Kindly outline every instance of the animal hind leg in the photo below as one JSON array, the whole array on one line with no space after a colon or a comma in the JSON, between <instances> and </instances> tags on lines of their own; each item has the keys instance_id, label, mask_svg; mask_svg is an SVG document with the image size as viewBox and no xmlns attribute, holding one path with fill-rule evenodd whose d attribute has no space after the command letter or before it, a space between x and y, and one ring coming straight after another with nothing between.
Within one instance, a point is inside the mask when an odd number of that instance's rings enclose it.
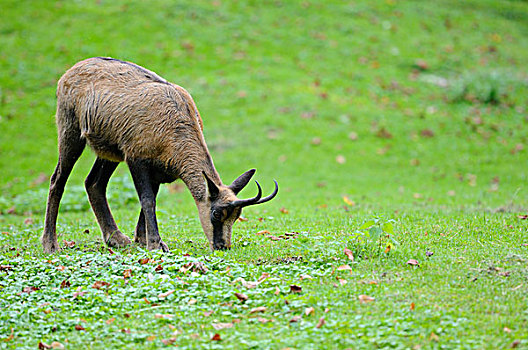
<instances>
[{"instance_id":1,"label":"animal hind leg","mask_svg":"<svg viewBox=\"0 0 528 350\"><path fill-rule=\"evenodd\" d=\"M101 230L105 242L108 246L115 247L122 247L131 243L130 239L125 235L119 231L114 219L109 208L106 196L106 190L109 179L117 167L119 163L106 160L98 157L95 162L88 176L85 181L85 185L89 200Z\"/></svg>"},{"instance_id":2,"label":"animal hind leg","mask_svg":"<svg viewBox=\"0 0 528 350\"><path fill-rule=\"evenodd\" d=\"M146 226L145 217L143 209L141 209L137 224L135 231L134 240L134 242L140 245L145 246L147 245ZM159 189L159 184L155 184L154 186L153 184L153 191L154 197L156 197Z\"/></svg>"},{"instance_id":3,"label":"animal hind leg","mask_svg":"<svg viewBox=\"0 0 528 350\"><path fill-rule=\"evenodd\" d=\"M41 241L45 253L50 254L59 250L59 245L57 240L56 227L59 205L63 194L65 185L74 165L84 150L85 145L85 141L81 136L80 129L73 127L63 131L59 130L59 157L57 166L50 180L50 185L46 209L44 229L43 233L41 237Z\"/></svg>"}]
</instances>

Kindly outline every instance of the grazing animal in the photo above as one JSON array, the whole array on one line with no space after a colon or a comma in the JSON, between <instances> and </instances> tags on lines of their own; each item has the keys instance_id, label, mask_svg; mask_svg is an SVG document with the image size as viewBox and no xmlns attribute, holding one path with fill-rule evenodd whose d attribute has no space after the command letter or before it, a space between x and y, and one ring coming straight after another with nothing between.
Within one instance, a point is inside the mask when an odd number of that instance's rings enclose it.
<instances>
[{"instance_id":1,"label":"grazing animal","mask_svg":"<svg viewBox=\"0 0 528 350\"><path fill-rule=\"evenodd\" d=\"M202 119L190 94L180 86L170 83L153 72L132 63L110 58L95 57L79 62L66 72L58 82L56 120L58 131L59 160L51 179L46 211L44 231L41 240L45 253L53 253L59 249L56 232L56 223L59 205L67 179L87 142L98 156L85 182L86 191L106 244L112 247L120 247L130 244L131 240L119 230L108 206L106 190L109 179L119 163L123 161L127 163L141 204L141 210L135 231L134 241L150 250L159 249L168 252L168 248L159 235L155 211L156 197L160 184L181 179L189 189L196 203L202 227L212 250L230 248L232 227L244 207L269 201L277 195L278 187L276 180L274 192L266 197L262 197L262 191L257 181L258 193L254 198L239 199L235 196L248 184L256 169L245 172L228 186L223 184L216 170L204 139Z\"/></svg>"}]
</instances>

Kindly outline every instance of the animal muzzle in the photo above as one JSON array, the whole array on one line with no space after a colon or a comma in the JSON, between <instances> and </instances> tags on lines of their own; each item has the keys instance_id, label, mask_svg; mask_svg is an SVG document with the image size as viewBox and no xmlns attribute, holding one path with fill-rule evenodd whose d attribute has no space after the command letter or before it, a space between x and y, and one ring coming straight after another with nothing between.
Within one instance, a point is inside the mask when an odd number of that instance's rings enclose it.
<instances>
[{"instance_id":1,"label":"animal muzzle","mask_svg":"<svg viewBox=\"0 0 528 350\"><path fill-rule=\"evenodd\" d=\"M228 244L224 242L215 242L213 246L213 249L216 250L224 250L231 249L231 244Z\"/></svg>"}]
</instances>

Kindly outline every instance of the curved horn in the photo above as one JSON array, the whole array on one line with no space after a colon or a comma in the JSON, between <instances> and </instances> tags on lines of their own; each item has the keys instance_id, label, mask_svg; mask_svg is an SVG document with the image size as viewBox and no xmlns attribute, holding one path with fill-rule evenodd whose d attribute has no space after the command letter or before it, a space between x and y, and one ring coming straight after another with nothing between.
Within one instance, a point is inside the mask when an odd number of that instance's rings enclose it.
<instances>
[{"instance_id":1,"label":"curved horn","mask_svg":"<svg viewBox=\"0 0 528 350\"><path fill-rule=\"evenodd\" d=\"M275 188L272 194L270 194L270 195L260 199L256 204L259 204L264 203L271 200L277 195L278 191L278 184L276 180L274 180L275 186Z\"/></svg>"},{"instance_id":2,"label":"curved horn","mask_svg":"<svg viewBox=\"0 0 528 350\"><path fill-rule=\"evenodd\" d=\"M258 189L258 192L256 196L252 198L247 199L237 200L231 203L232 206L239 207L245 207L250 205L257 204L261 198L262 194L262 190L261 187L257 181L255 181L257 185Z\"/></svg>"}]
</instances>

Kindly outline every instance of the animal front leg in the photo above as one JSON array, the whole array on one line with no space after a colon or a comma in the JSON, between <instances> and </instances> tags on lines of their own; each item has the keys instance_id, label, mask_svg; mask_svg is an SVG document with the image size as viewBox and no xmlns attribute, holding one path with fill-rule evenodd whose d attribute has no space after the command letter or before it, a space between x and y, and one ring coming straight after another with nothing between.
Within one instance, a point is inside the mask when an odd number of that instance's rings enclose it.
<instances>
[{"instance_id":1,"label":"animal front leg","mask_svg":"<svg viewBox=\"0 0 528 350\"><path fill-rule=\"evenodd\" d=\"M136 227L135 232L134 238L134 242L142 246L147 246L147 231L146 227L145 216L143 210L141 209ZM159 189L159 184L154 186L153 187L154 197L156 197Z\"/></svg>"},{"instance_id":2,"label":"animal front leg","mask_svg":"<svg viewBox=\"0 0 528 350\"><path fill-rule=\"evenodd\" d=\"M160 238L155 211L157 190L160 184L153 181L150 175L150 170L146 162L129 160L127 163L131 172L135 187L139 197L145 222L146 234L146 245L148 250L154 250L161 249L165 252L169 251L168 246ZM141 220L141 213L140 215L140 222Z\"/></svg>"}]
</instances>

